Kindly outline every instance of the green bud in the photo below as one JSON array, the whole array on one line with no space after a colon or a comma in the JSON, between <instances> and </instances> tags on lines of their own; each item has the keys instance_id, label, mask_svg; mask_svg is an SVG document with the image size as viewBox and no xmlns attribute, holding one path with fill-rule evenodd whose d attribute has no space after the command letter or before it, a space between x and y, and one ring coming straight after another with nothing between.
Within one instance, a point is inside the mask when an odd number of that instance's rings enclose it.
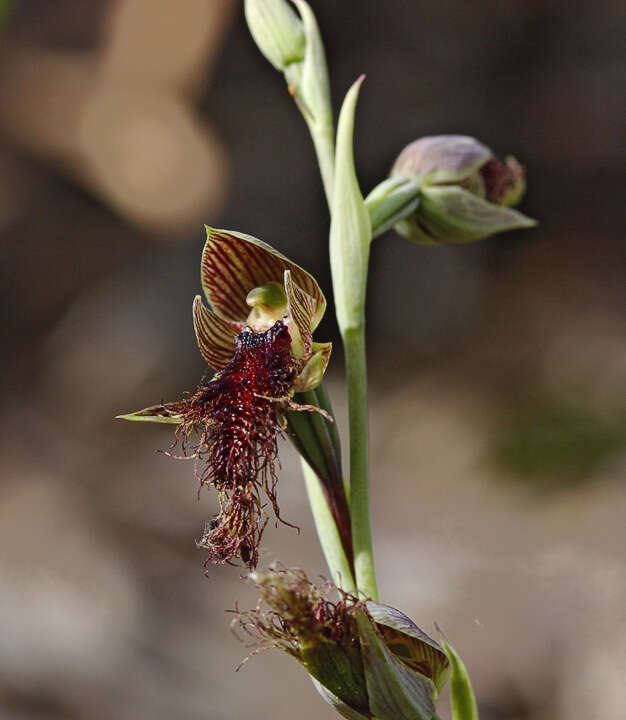
<instances>
[{"instance_id":1,"label":"green bud","mask_svg":"<svg viewBox=\"0 0 626 720\"><path fill-rule=\"evenodd\" d=\"M396 160L390 173L391 177L402 176L414 177L424 184L439 184L462 183L475 173L493 157L492 152L483 144L471 137L458 135L441 135L421 138L411 143L404 148Z\"/></svg>"},{"instance_id":2,"label":"green bud","mask_svg":"<svg viewBox=\"0 0 626 720\"><path fill-rule=\"evenodd\" d=\"M251 34L260 51L277 70L284 72L291 64L301 62L304 58L305 43L304 28L303 24L287 0L245 0L244 9L246 20Z\"/></svg>"},{"instance_id":3,"label":"green bud","mask_svg":"<svg viewBox=\"0 0 626 720\"><path fill-rule=\"evenodd\" d=\"M535 221L509 207L521 201L525 188L524 168L512 157L507 157L504 162L495 157L491 150L474 138L457 135L443 135L421 138L408 145L399 155L392 169L390 178L420 185L419 201L413 211L407 204L396 217L395 229L402 235L419 244L459 243L475 241L503 231L534 226ZM374 234L380 233L373 221ZM390 224L387 216L383 230Z\"/></svg>"}]
</instances>

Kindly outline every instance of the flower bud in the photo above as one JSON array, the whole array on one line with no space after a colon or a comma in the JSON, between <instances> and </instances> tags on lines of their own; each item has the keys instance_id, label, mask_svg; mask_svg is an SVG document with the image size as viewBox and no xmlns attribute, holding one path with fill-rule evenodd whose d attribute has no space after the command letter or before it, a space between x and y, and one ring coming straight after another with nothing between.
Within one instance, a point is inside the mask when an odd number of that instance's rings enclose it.
<instances>
[{"instance_id":1,"label":"flower bud","mask_svg":"<svg viewBox=\"0 0 626 720\"><path fill-rule=\"evenodd\" d=\"M277 70L284 72L289 65L296 62L300 62L304 59L305 43L304 27L302 22L286 0L245 0L244 9L246 20L250 31L260 51Z\"/></svg>"},{"instance_id":2,"label":"flower bud","mask_svg":"<svg viewBox=\"0 0 626 720\"><path fill-rule=\"evenodd\" d=\"M411 180L420 184L418 208L395 225L397 232L415 242L424 244L459 243L478 240L503 231L534 226L535 221L510 208L521 200L525 189L524 168L511 156L502 161L493 155L491 150L474 138L458 135L442 135L422 138L411 143L400 153L391 170L390 178Z\"/></svg>"}]
</instances>

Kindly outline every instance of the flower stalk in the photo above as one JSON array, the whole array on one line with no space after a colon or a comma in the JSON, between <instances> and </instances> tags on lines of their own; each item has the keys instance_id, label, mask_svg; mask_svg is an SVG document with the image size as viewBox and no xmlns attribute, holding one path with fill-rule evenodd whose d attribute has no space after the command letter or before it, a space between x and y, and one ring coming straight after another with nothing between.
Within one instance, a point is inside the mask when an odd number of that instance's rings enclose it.
<instances>
[{"instance_id":1,"label":"flower stalk","mask_svg":"<svg viewBox=\"0 0 626 720\"><path fill-rule=\"evenodd\" d=\"M347 94L339 116L335 168L335 179L329 241L336 313L344 347L348 396L350 449L350 498L356 586L358 590L374 600L378 597L370 523L367 393L367 380L365 338L365 303L371 229L370 217L361 194L354 166L353 143L354 118L357 100L363 76L353 84Z\"/></svg>"}]
</instances>

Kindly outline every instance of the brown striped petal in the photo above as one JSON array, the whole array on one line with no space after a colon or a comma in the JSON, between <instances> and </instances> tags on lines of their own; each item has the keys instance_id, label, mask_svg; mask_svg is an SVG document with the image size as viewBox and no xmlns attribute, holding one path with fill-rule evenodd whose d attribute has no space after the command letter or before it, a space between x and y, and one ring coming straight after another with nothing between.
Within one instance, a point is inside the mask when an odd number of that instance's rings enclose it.
<instances>
[{"instance_id":1,"label":"brown striped petal","mask_svg":"<svg viewBox=\"0 0 626 720\"><path fill-rule=\"evenodd\" d=\"M209 365L218 371L223 369L232 359L234 352L234 338L239 330L230 323L204 306L200 295L196 295L193 304L193 320L198 346L203 357Z\"/></svg>"},{"instance_id":2,"label":"brown striped petal","mask_svg":"<svg viewBox=\"0 0 626 720\"><path fill-rule=\"evenodd\" d=\"M312 322L315 315L316 305L315 300L297 285L294 281L290 270L284 270L284 286L287 299L287 314L292 323L296 326L299 332L301 347L297 348L298 338L292 333L292 348L296 357L302 357L306 360L311 356L312 336Z\"/></svg>"},{"instance_id":3,"label":"brown striped petal","mask_svg":"<svg viewBox=\"0 0 626 720\"><path fill-rule=\"evenodd\" d=\"M271 282L283 283L284 271L291 271L295 283L315 301L315 308L310 330L316 329L324 313L326 305L326 300L317 282L311 275L270 246L254 237L238 232L214 229L206 226L207 239L203 252L201 266L201 276L203 288L207 298L214 311L227 321L244 322L251 310L246 303L246 296L253 289Z\"/></svg>"}]
</instances>

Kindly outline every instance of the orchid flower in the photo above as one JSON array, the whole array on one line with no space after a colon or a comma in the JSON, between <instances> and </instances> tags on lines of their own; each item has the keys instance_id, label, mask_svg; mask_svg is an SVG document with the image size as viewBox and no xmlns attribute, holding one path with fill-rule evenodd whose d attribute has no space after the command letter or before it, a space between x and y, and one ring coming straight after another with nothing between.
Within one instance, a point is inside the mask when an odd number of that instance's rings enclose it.
<instances>
[{"instance_id":1,"label":"orchid flower","mask_svg":"<svg viewBox=\"0 0 626 720\"><path fill-rule=\"evenodd\" d=\"M287 411L327 412L317 407L294 402L293 394L310 391L320 384L331 353L331 343L315 343L311 336L325 312L326 301L318 284L310 274L262 241L241 233L207 228L207 239L201 259L201 279L209 309L197 295L193 303L193 321L198 345L203 358L217 373L207 382L203 381L195 392L180 401L159 404L120 417L127 420L177 424L175 443L181 443L184 455L196 458L196 473L202 485L214 487L218 493L221 511L209 523L199 544L210 552L207 562L224 563L239 558L252 569L257 566L259 544L267 521L262 495L268 498L277 519L281 520L276 494L277 439L285 429Z\"/></svg>"},{"instance_id":2,"label":"orchid flower","mask_svg":"<svg viewBox=\"0 0 626 720\"><path fill-rule=\"evenodd\" d=\"M253 640L254 654L266 649L277 648L287 652L304 666L322 697L348 720L430 720L435 716L435 706L439 692L450 675L450 662L446 650L427 635L405 615L389 605L358 598L327 583L321 586L313 585L301 570L273 566L267 573L254 572L248 576L260 592L260 599L255 609L248 611L235 610L234 627Z\"/></svg>"}]
</instances>

